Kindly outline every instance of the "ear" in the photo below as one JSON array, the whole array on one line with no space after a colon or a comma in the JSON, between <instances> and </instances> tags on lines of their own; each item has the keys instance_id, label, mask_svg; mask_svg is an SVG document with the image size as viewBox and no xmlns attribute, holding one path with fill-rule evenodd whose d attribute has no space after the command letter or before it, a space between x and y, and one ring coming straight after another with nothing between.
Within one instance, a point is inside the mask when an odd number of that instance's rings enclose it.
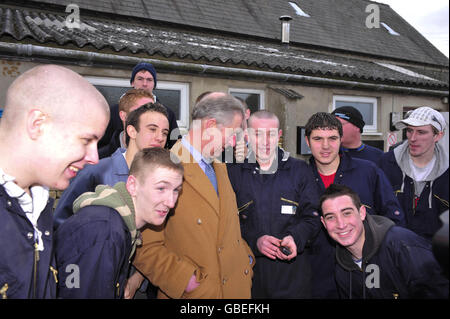
<instances>
[{"instance_id":1,"label":"ear","mask_svg":"<svg viewBox=\"0 0 450 319\"><path fill-rule=\"evenodd\" d=\"M127 190L131 196L132 198L136 197L138 185L138 182L136 177L130 174L127 180L126 185Z\"/></svg>"},{"instance_id":2,"label":"ear","mask_svg":"<svg viewBox=\"0 0 450 319\"><path fill-rule=\"evenodd\" d=\"M366 211L366 207L363 205L362 205L359 210L359 214L360 214L361 221L364 221L366 217L367 212Z\"/></svg>"},{"instance_id":3,"label":"ear","mask_svg":"<svg viewBox=\"0 0 450 319\"><path fill-rule=\"evenodd\" d=\"M438 134L436 134L434 138L436 144L444 135L444 132L440 131Z\"/></svg>"},{"instance_id":4,"label":"ear","mask_svg":"<svg viewBox=\"0 0 450 319\"><path fill-rule=\"evenodd\" d=\"M282 133L282 129L279 129L278 135L278 139L280 139L282 135L283 131Z\"/></svg>"},{"instance_id":5,"label":"ear","mask_svg":"<svg viewBox=\"0 0 450 319\"><path fill-rule=\"evenodd\" d=\"M40 110L36 109L33 109L28 112L27 121L26 126L27 124L27 131L31 139L36 140L43 132L45 126L45 122L48 121L48 115L47 115Z\"/></svg>"},{"instance_id":6,"label":"ear","mask_svg":"<svg viewBox=\"0 0 450 319\"><path fill-rule=\"evenodd\" d=\"M119 111L119 116L122 122L124 123L126 122L127 114L125 111Z\"/></svg>"},{"instance_id":7,"label":"ear","mask_svg":"<svg viewBox=\"0 0 450 319\"><path fill-rule=\"evenodd\" d=\"M310 145L309 140L307 136L303 137L305 138L305 141L309 148L310 148Z\"/></svg>"},{"instance_id":8,"label":"ear","mask_svg":"<svg viewBox=\"0 0 450 319\"><path fill-rule=\"evenodd\" d=\"M204 127L207 128L213 128L217 126L217 122L215 118L209 118L205 120Z\"/></svg>"},{"instance_id":9,"label":"ear","mask_svg":"<svg viewBox=\"0 0 450 319\"><path fill-rule=\"evenodd\" d=\"M324 219L322 215L320 218L320 219L325 229L327 229L327 227Z\"/></svg>"},{"instance_id":10,"label":"ear","mask_svg":"<svg viewBox=\"0 0 450 319\"><path fill-rule=\"evenodd\" d=\"M129 135L131 139L136 139L137 134L137 130L136 129L133 125L128 125L126 129L128 135Z\"/></svg>"}]
</instances>

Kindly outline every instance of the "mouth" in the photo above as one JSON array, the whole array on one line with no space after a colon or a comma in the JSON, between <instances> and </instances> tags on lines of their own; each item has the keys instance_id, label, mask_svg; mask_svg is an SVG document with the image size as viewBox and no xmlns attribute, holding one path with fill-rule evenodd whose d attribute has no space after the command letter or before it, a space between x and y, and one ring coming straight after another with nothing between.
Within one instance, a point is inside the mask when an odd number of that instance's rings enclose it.
<instances>
[{"instance_id":1,"label":"mouth","mask_svg":"<svg viewBox=\"0 0 450 319\"><path fill-rule=\"evenodd\" d=\"M68 168L68 170L71 176L71 178L75 177L81 168L76 167L72 165L71 164Z\"/></svg>"},{"instance_id":2,"label":"mouth","mask_svg":"<svg viewBox=\"0 0 450 319\"><path fill-rule=\"evenodd\" d=\"M170 212L167 210L157 210L157 212L160 217L164 217L168 215L167 214Z\"/></svg>"},{"instance_id":3,"label":"mouth","mask_svg":"<svg viewBox=\"0 0 450 319\"><path fill-rule=\"evenodd\" d=\"M341 238L345 238L349 236L351 234L352 230L347 230L349 231L341 232L336 232L337 236Z\"/></svg>"}]
</instances>

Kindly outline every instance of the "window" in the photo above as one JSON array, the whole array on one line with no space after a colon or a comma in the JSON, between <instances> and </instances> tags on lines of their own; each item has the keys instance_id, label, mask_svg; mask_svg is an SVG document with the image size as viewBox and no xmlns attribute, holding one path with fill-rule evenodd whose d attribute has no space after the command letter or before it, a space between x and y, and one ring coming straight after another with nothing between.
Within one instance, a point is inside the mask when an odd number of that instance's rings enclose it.
<instances>
[{"instance_id":1,"label":"window","mask_svg":"<svg viewBox=\"0 0 450 319\"><path fill-rule=\"evenodd\" d=\"M381 22L381 25L390 33L388 34L399 36L400 34L398 33L390 27L390 26L383 22Z\"/></svg>"},{"instance_id":2,"label":"window","mask_svg":"<svg viewBox=\"0 0 450 319\"><path fill-rule=\"evenodd\" d=\"M363 133L377 133L377 99L368 97L344 96L337 95L333 97L333 110L339 107L346 106L352 106L359 110L363 117L364 121L366 125L364 126Z\"/></svg>"},{"instance_id":3,"label":"window","mask_svg":"<svg viewBox=\"0 0 450 319\"><path fill-rule=\"evenodd\" d=\"M311 17L301 9L297 4L293 2L289 2L289 3L295 11L297 15L307 17Z\"/></svg>"},{"instance_id":4,"label":"window","mask_svg":"<svg viewBox=\"0 0 450 319\"><path fill-rule=\"evenodd\" d=\"M165 106L173 110L177 118L177 123L180 128L187 128L189 119L189 85L186 83L162 81L158 81L157 88L153 92L161 103ZM119 78L112 78L87 76L85 78L97 88L104 96L110 106L118 103L119 100L122 95L131 88L129 79Z\"/></svg>"},{"instance_id":5,"label":"window","mask_svg":"<svg viewBox=\"0 0 450 319\"><path fill-rule=\"evenodd\" d=\"M264 91L262 90L246 89L238 89L230 88L229 91L230 94L245 101L247 105L251 112L252 113L257 111L262 110L265 108L264 103Z\"/></svg>"}]
</instances>

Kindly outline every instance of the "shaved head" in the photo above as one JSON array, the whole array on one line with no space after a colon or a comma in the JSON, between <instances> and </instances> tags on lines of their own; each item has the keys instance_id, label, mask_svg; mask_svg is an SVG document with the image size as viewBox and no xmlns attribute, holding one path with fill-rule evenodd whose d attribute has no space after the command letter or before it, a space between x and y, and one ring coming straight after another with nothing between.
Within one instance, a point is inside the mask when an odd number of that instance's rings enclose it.
<instances>
[{"instance_id":1,"label":"shaved head","mask_svg":"<svg viewBox=\"0 0 450 319\"><path fill-rule=\"evenodd\" d=\"M101 93L80 75L66 68L55 65L43 65L31 69L21 75L12 83L7 92L6 97L6 104L2 120L8 129L15 128L31 109L38 109L55 119L63 121L75 113L89 111L91 106L99 107L109 114L109 108L105 99Z\"/></svg>"},{"instance_id":2,"label":"shaved head","mask_svg":"<svg viewBox=\"0 0 450 319\"><path fill-rule=\"evenodd\" d=\"M6 99L6 104L0 126L0 147L4 150L11 150L8 155L0 157L0 167L8 174L15 177L18 184L26 190L33 185L41 185L56 189L63 189L68 186L70 178L74 177L87 163L92 164L98 163L97 142L103 135L109 119L109 107L105 99L99 91L80 75L69 69L55 65L42 65L31 69L21 75L12 83L7 92Z\"/></svg>"}]
</instances>

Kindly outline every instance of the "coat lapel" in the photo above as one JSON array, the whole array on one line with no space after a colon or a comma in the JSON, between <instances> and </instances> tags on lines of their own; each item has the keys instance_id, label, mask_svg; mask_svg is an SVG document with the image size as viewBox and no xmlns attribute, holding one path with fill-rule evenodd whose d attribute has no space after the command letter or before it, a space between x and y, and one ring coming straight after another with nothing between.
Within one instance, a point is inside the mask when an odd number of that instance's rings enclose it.
<instances>
[{"instance_id":1,"label":"coat lapel","mask_svg":"<svg viewBox=\"0 0 450 319\"><path fill-rule=\"evenodd\" d=\"M171 152L177 156L178 160L182 160L181 161L184 167L184 182L190 185L214 210L218 216L220 207L219 203L219 199L212 184L197 162L193 158L188 149L183 146L179 140L172 148ZM220 183L218 178L219 192L220 195Z\"/></svg>"}]
</instances>

